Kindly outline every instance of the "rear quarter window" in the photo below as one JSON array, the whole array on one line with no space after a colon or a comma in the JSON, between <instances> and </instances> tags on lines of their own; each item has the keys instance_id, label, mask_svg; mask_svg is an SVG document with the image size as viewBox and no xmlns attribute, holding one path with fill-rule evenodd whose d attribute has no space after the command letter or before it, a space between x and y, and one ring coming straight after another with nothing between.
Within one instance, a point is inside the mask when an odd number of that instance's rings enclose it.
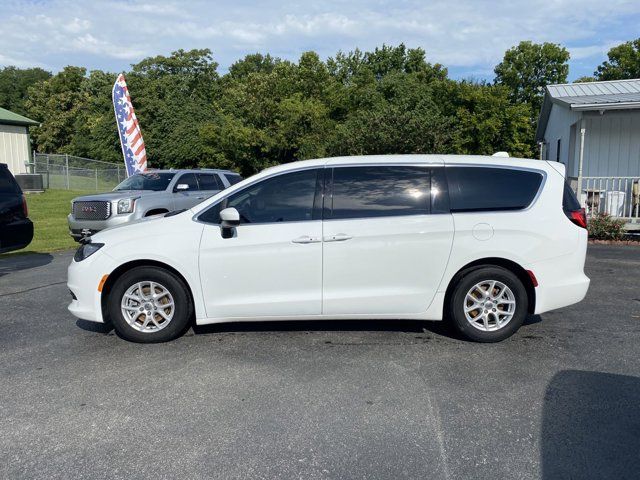
<instances>
[{"instance_id":1,"label":"rear quarter window","mask_svg":"<svg viewBox=\"0 0 640 480\"><path fill-rule=\"evenodd\" d=\"M540 188L544 176L539 172L498 167L453 166L445 168L449 187L450 207L452 212L495 211L521 210L527 208L534 200Z\"/></svg>"}]
</instances>

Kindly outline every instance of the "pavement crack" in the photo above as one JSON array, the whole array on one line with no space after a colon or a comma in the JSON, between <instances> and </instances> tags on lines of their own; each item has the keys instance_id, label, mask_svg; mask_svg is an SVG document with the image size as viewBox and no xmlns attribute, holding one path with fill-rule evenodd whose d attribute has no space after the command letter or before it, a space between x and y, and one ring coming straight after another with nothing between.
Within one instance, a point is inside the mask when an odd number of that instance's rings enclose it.
<instances>
[{"instance_id":1,"label":"pavement crack","mask_svg":"<svg viewBox=\"0 0 640 480\"><path fill-rule=\"evenodd\" d=\"M447 480L451 479L448 463L444 437L444 432L442 424L441 417L437 402L430 390L431 389L426 379L418 369L417 373L426 387L426 396L428 403L429 416L430 416L433 422L441 460L444 477Z\"/></svg>"},{"instance_id":2,"label":"pavement crack","mask_svg":"<svg viewBox=\"0 0 640 480\"><path fill-rule=\"evenodd\" d=\"M25 293L40 289L58 285L64 284L68 283L66 281L62 281L60 282L56 282L31 288L12 292L0 294L0 297L4 297L9 296Z\"/></svg>"}]
</instances>

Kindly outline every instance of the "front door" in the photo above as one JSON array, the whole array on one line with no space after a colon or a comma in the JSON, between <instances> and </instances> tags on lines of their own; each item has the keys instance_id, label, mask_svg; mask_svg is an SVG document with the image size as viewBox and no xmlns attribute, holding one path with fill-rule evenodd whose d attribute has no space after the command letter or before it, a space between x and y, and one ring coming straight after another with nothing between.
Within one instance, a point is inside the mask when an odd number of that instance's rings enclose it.
<instances>
[{"instance_id":1,"label":"front door","mask_svg":"<svg viewBox=\"0 0 640 480\"><path fill-rule=\"evenodd\" d=\"M199 190L197 179L195 173L185 173L180 176L175 185L173 190L174 210L186 209L190 208L200 202L205 198L199 199L197 198L203 194ZM178 186L186 186L186 188L178 188Z\"/></svg>"},{"instance_id":2,"label":"front door","mask_svg":"<svg viewBox=\"0 0 640 480\"><path fill-rule=\"evenodd\" d=\"M448 209L445 183L440 176L443 167L388 165L336 167L328 172L328 190L333 193L325 197L323 289L323 315L365 314L370 315L407 315L425 312L435 295L449 258L453 237L453 221Z\"/></svg>"},{"instance_id":3,"label":"front door","mask_svg":"<svg viewBox=\"0 0 640 480\"><path fill-rule=\"evenodd\" d=\"M208 318L279 317L317 315L321 313L322 265L322 226L320 207L321 192L319 175L320 169L306 169L266 178L235 192L199 217L205 224L200 249L200 269L203 292ZM232 206L240 212L241 223L236 229L232 238L222 238L219 222L219 210Z\"/></svg>"}]
</instances>

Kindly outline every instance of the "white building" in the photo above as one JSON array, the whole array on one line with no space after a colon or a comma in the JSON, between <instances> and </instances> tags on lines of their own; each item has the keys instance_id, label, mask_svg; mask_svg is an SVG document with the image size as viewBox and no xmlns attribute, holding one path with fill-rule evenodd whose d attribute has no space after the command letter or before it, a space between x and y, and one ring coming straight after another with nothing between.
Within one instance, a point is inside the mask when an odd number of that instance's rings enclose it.
<instances>
[{"instance_id":1,"label":"white building","mask_svg":"<svg viewBox=\"0 0 640 480\"><path fill-rule=\"evenodd\" d=\"M640 219L640 79L553 85L549 85L546 90L535 137L541 147L541 158L562 162L567 166L567 174L574 189L580 190L580 198L590 214L604 211L637 223Z\"/></svg>"},{"instance_id":2,"label":"white building","mask_svg":"<svg viewBox=\"0 0 640 480\"><path fill-rule=\"evenodd\" d=\"M14 175L28 172L28 168L27 164L30 160L30 144L29 140L28 127L38 125L39 123L23 116L17 114L5 109L0 108L0 163L6 163L9 169Z\"/></svg>"}]
</instances>

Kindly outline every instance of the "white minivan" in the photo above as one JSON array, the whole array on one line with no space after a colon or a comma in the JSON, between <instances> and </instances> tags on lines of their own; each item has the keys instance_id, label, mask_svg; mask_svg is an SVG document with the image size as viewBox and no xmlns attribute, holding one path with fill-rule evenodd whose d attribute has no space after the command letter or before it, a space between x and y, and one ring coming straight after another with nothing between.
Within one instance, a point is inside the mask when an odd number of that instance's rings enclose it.
<instances>
[{"instance_id":1,"label":"white minivan","mask_svg":"<svg viewBox=\"0 0 640 480\"><path fill-rule=\"evenodd\" d=\"M68 270L68 285L73 299L68 309L80 319L111 323L122 338L139 342L162 342L178 337L192 324L250 321L345 319L409 319L450 321L467 339L483 342L501 341L514 333L528 314L538 314L582 301L590 283L583 271L588 238L584 212L566 182L562 163L495 157L430 155L391 155L332 158L297 162L270 168L221 192L192 208L101 231L79 248Z\"/></svg>"}]
</instances>

